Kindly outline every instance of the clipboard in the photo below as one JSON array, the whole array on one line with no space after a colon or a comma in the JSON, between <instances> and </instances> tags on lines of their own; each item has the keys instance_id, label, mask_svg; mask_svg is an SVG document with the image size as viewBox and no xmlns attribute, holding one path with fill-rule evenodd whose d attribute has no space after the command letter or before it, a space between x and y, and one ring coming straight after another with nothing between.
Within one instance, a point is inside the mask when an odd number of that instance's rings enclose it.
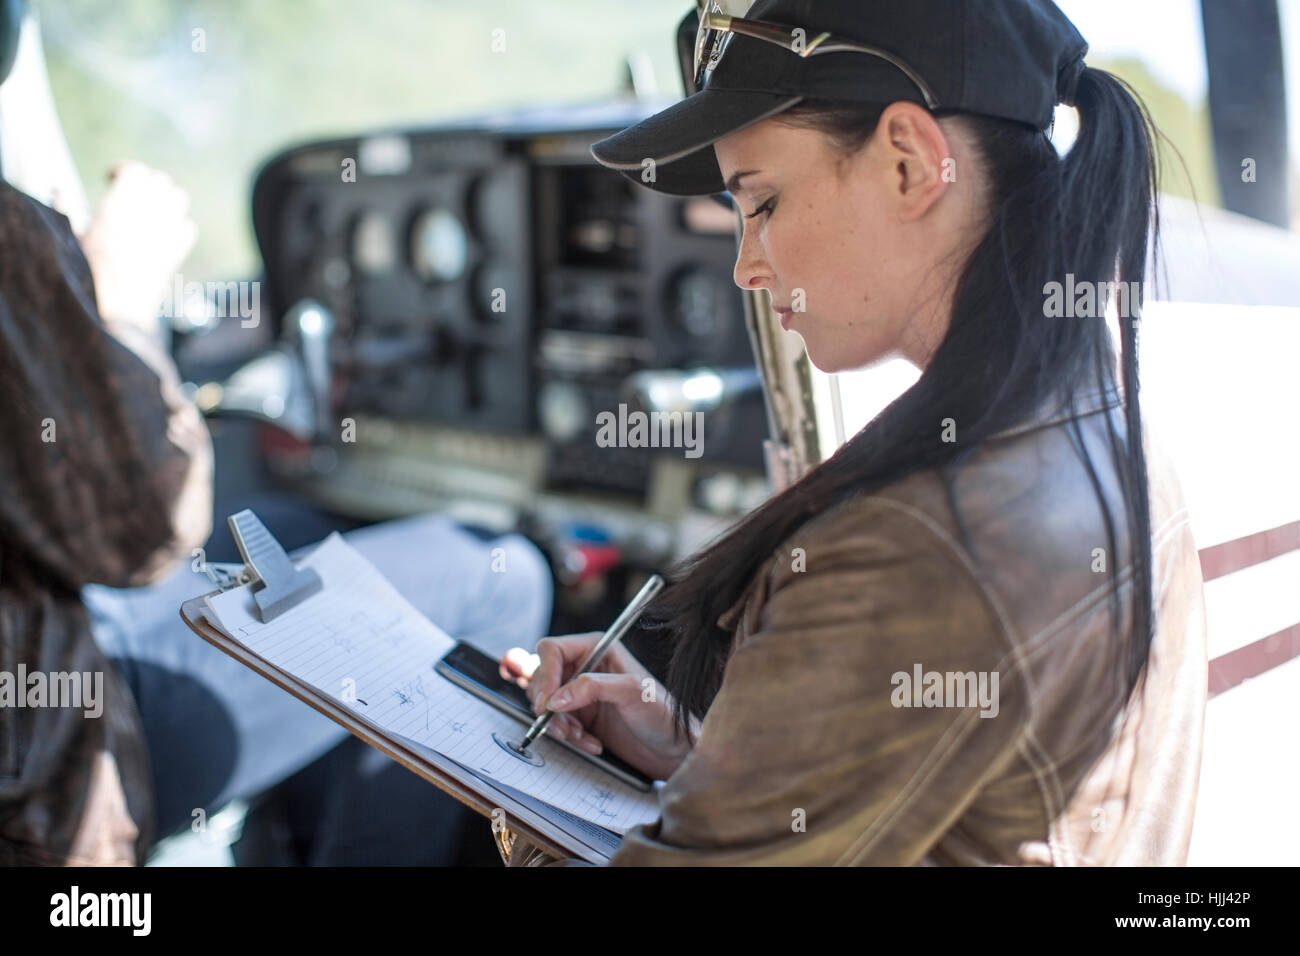
<instances>
[{"instance_id":1,"label":"clipboard","mask_svg":"<svg viewBox=\"0 0 1300 956\"><path fill-rule=\"evenodd\" d=\"M504 790L501 786L435 751L408 739L389 736L362 720L354 712L327 695L266 660L213 626L204 615L205 599L222 592L223 587L183 602L179 616L198 636L337 723L355 736L492 822L493 837L504 860L508 858L516 835L521 835L547 853L558 858L577 857L586 862L599 865L608 862L610 855ZM231 516L229 522L246 564L240 573L226 576L229 587L262 580L262 592L271 592L271 600L258 603L269 620L319 590L307 581L296 595L291 582L284 578L284 566L297 573L289 557L250 510ZM277 552L269 563L265 559L268 547Z\"/></svg>"}]
</instances>

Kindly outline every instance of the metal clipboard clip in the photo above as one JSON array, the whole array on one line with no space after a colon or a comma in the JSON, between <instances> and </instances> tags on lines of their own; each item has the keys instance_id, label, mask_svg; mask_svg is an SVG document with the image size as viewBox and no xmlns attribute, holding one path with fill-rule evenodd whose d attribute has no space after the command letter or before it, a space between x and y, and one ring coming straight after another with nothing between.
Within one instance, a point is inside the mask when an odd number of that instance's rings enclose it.
<instances>
[{"instance_id":1,"label":"metal clipboard clip","mask_svg":"<svg viewBox=\"0 0 1300 956\"><path fill-rule=\"evenodd\" d=\"M254 583L256 579L251 570L240 564L209 562L205 561L200 568L220 591L228 591L246 584Z\"/></svg>"},{"instance_id":2,"label":"metal clipboard clip","mask_svg":"<svg viewBox=\"0 0 1300 956\"><path fill-rule=\"evenodd\" d=\"M235 575L226 567L214 568L221 576L233 576L235 585L223 585L209 570L209 575L223 590L246 582L255 585L252 593L258 618L265 624L323 589L323 584L315 569L295 567L285 550L251 510L246 509L227 517L234 540L246 566ZM262 586L256 587L258 580Z\"/></svg>"}]
</instances>

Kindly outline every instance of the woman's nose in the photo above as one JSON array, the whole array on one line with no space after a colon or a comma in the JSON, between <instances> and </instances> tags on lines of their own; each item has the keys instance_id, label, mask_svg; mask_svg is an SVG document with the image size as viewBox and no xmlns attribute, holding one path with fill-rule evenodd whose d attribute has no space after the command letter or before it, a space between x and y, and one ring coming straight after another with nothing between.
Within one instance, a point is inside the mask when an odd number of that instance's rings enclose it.
<instances>
[{"instance_id":1,"label":"woman's nose","mask_svg":"<svg viewBox=\"0 0 1300 956\"><path fill-rule=\"evenodd\" d=\"M768 267L755 241L746 229L741 240L733 276L735 283L743 290L766 288L770 280Z\"/></svg>"}]
</instances>

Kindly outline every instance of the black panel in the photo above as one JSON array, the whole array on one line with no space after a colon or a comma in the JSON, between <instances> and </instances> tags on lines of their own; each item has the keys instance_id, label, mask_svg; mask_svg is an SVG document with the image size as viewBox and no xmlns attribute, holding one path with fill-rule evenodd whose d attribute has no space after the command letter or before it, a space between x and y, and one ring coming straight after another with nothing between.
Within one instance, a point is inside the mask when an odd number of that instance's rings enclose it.
<instances>
[{"instance_id":1,"label":"black panel","mask_svg":"<svg viewBox=\"0 0 1300 956\"><path fill-rule=\"evenodd\" d=\"M531 132L465 128L406 132L381 138L399 160L380 174L358 161L355 182L346 182L341 170L368 149L363 138L310 144L276 157L259 173L254 192L254 222L267 266L265 297L278 317L300 298L318 299L336 320L331 349L338 413L367 412L387 417L547 436L549 487L581 486L642 495L655 454L683 455L682 449L596 448L596 413L617 410L628 375L642 370L753 367L740 294L732 279L736 243L723 208L720 231L695 232L684 225L685 200L642 189L590 160L584 148L608 130ZM766 422L760 395L755 391L708 419L702 464L735 464L759 470Z\"/></svg>"}]
</instances>

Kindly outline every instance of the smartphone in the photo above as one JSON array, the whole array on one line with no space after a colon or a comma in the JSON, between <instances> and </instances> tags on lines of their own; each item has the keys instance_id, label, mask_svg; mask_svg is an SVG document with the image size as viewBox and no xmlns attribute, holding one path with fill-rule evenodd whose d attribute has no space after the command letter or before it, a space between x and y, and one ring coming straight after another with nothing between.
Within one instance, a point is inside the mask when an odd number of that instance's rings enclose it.
<instances>
[{"instance_id":1,"label":"smartphone","mask_svg":"<svg viewBox=\"0 0 1300 956\"><path fill-rule=\"evenodd\" d=\"M513 682L501 677L499 662L476 648L463 642L457 644L435 666L435 670L456 684L502 712L518 720L526 728L532 724L537 716L533 711L524 690ZM636 789L647 792L653 788L653 781L638 770L608 752L594 755L566 741L549 738L554 743L605 770Z\"/></svg>"}]
</instances>

